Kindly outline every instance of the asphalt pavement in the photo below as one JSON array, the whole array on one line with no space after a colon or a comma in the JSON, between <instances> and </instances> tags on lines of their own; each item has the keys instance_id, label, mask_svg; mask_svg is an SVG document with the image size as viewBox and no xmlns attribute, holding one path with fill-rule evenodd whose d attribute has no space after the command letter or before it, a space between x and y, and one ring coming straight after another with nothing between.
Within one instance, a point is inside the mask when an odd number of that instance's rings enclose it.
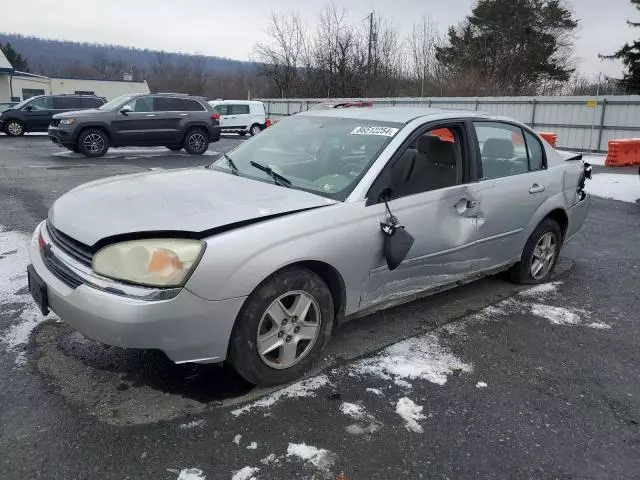
<instances>
[{"instance_id":1,"label":"asphalt pavement","mask_svg":"<svg viewBox=\"0 0 640 480\"><path fill-rule=\"evenodd\" d=\"M517 287L496 276L338 326L324 358L308 378L283 390L257 390L241 380L230 369L214 365L174 365L158 352L125 350L99 345L84 338L54 317L43 320L26 295L25 247L35 226L58 196L84 182L113 175L205 165L243 140L231 135L211 145L209 155L197 157L160 148L112 150L104 159L89 159L54 147L45 137L33 136L14 139L0 135L0 479L48 479L261 480L268 479L640 479L640 304L637 293L640 282L640 205L593 198L586 225L573 242L565 247L553 282L534 288Z\"/></svg>"}]
</instances>

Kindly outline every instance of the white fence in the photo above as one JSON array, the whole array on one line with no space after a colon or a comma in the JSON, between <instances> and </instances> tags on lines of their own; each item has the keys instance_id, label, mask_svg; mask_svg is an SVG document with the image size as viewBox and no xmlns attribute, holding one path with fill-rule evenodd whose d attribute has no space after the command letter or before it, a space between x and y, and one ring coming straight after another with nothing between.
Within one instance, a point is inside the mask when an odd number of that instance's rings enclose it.
<instances>
[{"instance_id":1,"label":"white fence","mask_svg":"<svg viewBox=\"0 0 640 480\"><path fill-rule=\"evenodd\" d=\"M424 98L376 98L338 99L342 101L366 100L373 102L374 108L394 106L403 107L427 107L484 111L488 113L507 116L521 121L537 131L548 131L556 133L558 137L557 147L582 151L607 151L608 140L640 137L640 96L613 96L595 97L570 96L566 97L552 96L550 97L469 97L447 98L442 97ZM265 104L268 116L275 120L304 111L323 100L319 99L261 99Z\"/></svg>"}]
</instances>

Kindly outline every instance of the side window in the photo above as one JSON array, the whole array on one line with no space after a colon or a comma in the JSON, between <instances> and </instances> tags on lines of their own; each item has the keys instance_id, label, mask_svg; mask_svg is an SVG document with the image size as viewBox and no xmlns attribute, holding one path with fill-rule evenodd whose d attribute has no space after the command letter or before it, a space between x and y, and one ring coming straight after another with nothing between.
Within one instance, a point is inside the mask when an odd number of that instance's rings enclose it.
<instances>
[{"instance_id":1,"label":"side window","mask_svg":"<svg viewBox=\"0 0 640 480\"><path fill-rule=\"evenodd\" d=\"M228 115L228 105L226 104L218 104L213 107L216 112L221 115Z\"/></svg>"},{"instance_id":2,"label":"side window","mask_svg":"<svg viewBox=\"0 0 640 480\"><path fill-rule=\"evenodd\" d=\"M401 147L395 160L390 168L391 183L395 198L407 196L457 185L461 183L463 162L461 146L462 133L459 127L452 127L433 128L421 134L408 145Z\"/></svg>"},{"instance_id":3,"label":"side window","mask_svg":"<svg viewBox=\"0 0 640 480\"><path fill-rule=\"evenodd\" d=\"M82 103L84 106L84 108L97 108L103 105L104 102L98 98L86 97L87 98L82 98Z\"/></svg>"},{"instance_id":4,"label":"side window","mask_svg":"<svg viewBox=\"0 0 640 480\"><path fill-rule=\"evenodd\" d=\"M528 132L525 131L525 135L527 150L529 158L529 167L531 171L540 170L544 168L544 163L543 148L541 143L538 139Z\"/></svg>"},{"instance_id":5,"label":"side window","mask_svg":"<svg viewBox=\"0 0 640 480\"><path fill-rule=\"evenodd\" d=\"M182 111L186 112L191 111L205 111L205 108L197 101L192 99L180 98L175 98L174 101L177 108L175 111Z\"/></svg>"},{"instance_id":6,"label":"side window","mask_svg":"<svg viewBox=\"0 0 640 480\"><path fill-rule=\"evenodd\" d=\"M81 102L81 98L75 97L55 96L57 97L53 97L53 109L58 110L74 110L83 108Z\"/></svg>"},{"instance_id":7,"label":"side window","mask_svg":"<svg viewBox=\"0 0 640 480\"><path fill-rule=\"evenodd\" d=\"M249 114L250 112L249 105L236 104L232 104L228 106L230 110L229 114L234 115Z\"/></svg>"},{"instance_id":8,"label":"side window","mask_svg":"<svg viewBox=\"0 0 640 480\"><path fill-rule=\"evenodd\" d=\"M53 108L52 97L41 97L29 103L26 107L31 107L30 109L34 111L45 110L49 110Z\"/></svg>"},{"instance_id":9,"label":"side window","mask_svg":"<svg viewBox=\"0 0 640 480\"><path fill-rule=\"evenodd\" d=\"M151 97L139 97L126 104L130 106L133 112L152 112L156 110L154 107L154 99ZM160 99L156 99L156 103L157 101Z\"/></svg>"},{"instance_id":10,"label":"side window","mask_svg":"<svg viewBox=\"0 0 640 480\"><path fill-rule=\"evenodd\" d=\"M474 122L474 126L482 159L483 178L488 179L510 176L528 172L528 156L522 131L519 127L507 124L495 122Z\"/></svg>"}]
</instances>

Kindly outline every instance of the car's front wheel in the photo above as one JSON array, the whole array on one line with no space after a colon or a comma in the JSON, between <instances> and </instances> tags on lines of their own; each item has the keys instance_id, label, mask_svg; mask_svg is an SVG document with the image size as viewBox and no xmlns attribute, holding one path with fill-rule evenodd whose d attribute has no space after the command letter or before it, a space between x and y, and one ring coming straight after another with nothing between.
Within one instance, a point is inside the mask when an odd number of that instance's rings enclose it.
<instances>
[{"instance_id":1,"label":"car's front wheel","mask_svg":"<svg viewBox=\"0 0 640 480\"><path fill-rule=\"evenodd\" d=\"M208 135L204 130L200 129L193 129L186 133L184 141L183 147L188 153L193 154L202 154L208 149L209 143Z\"/></svg>"},{"instance_id":2,"label":"car's front wheel","mask_svg":"<svg viewBox=\"0 0 640 480\"><path fill-rule=\"evenodd\" d=\"M251 126L250 131L251 136L254 136L260 133L262 130L261 126L259 124L255 124Z\"/></svg>"},{"instance_id":3,"label":"car's front wheel","mask_svg":"<svg viewBox=\"0 0 640 480\"><path fill-rule=\"evenodd\" d=\"M275 274L265 281L249 296L239 314L231 336L229 352L229 360L239 374L251 383L264 386L285 383L295 379L303 374L316 359L330 338L334 320L334 303L329 289L324 281L315 273L303 268L290 268Z\"/></svg>"},{"instance_id":4,"label":"car's front wheel","mask_svg":"<svg viewBox=\"0 0 640 480\"><path fill-rule=\"evenodd\" d=\"M5 126L4 130L7 135L14 137L22 136L25 132L25 128L23 123L17 120L10 120Z\"/></svg>"},{"instance_id":5,"label":"car's front wheel","mask_svg":"<svg viewBox=\"0 0 640 480\"><path fill-rule=\"evenodd\" d=\"M103 131L96 129L87 129L79 135L77 143L77 149L84 155L88 157L94 157L92 158L100 157L106 154L109 148L110 144L108 136Z\"/></svg>"},{"instance_id":6,"label":"car's front wheel","mask_svg":"<svg viewBox=\"0 0 640 480\"><path fill-rule=\"evenodd\" d=\"M559 257L560 250L562 243L562 231L558 223L550 218L546 218L537 226L525 245L520 262L513 266L509 271L509 277L514 283L531 285L542 283L548 280L552 274Z\"/></svg>"}]
</instances>

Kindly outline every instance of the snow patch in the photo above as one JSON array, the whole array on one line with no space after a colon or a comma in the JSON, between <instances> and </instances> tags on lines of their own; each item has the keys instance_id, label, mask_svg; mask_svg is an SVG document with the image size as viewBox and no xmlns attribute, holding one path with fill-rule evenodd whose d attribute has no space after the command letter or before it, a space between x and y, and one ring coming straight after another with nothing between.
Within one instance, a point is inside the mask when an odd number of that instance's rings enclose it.
<instances>
[{"instance_id":1,"label":"snow patch","mask_svg":"<svg viewBox=\"0 0 640 480\"><path fill-rule=\"evenodd\" d=\"M233 441L236 445L239 445L241 440L242 436L241 434L236 434Z\"/></svg>"},{"instance_id":2,"label":"snow patch","mask_svg":"<svg viewBox=\"0 0 640 480\"><path fill-rule=\"evenodd\" d=\"M603 329L601 330L607 329L611 329L611 326L605 323L601 322L591 322L593 323L589 323L587 326L594 329Z\"/></svg>"},{"instance_id":3,"label":"snow patch","mask_svg":"<svg viewBox=\"0 0 640 480\"><path fill-rule=\"evenodd\" d=\"M240 470L235 472L231 480L256 480L256 477L253 475L258 472L260 469L256 467L245 466Z\"/></svg>"},{"instance_id":4,"label":"snow patch","mask_svg":"<svg viewBox=\"0 0 640 480\"><path fill-rule=\"evenodd\" d=\"M271 407L281 399L311 397L315 396L315 391L325 386L330 385L329 378L325 375L320 375L315 377L296 383L273 393L239 409L233 410L232 415L237 416L250 411L256 408L264 408Z\"/></svg>"},{"instance_id":5,"label":"snow patch","mask_svg":"<svg viewBox=\"0 0 640 480\"><path fill-rule=\"evenodd\" d=\"M4 331L0 333L0 342L6 345L7 350L14 350L18 347L27 343L32 330L45 319L35 305L27 289L27 278L26 267L30 262L28 250L30 242L30 237L18 232L6 230L0 225L0 305L15 304L19 313L18 322L10 326ZM14 362L19 366L27 362L24 352L20 352ZM51 318L57 318L53 314Z\"/></svg>"},{"instance_id":6,"label":"snow patch","mask_svg":"<svg viewBox=\"0 0 640 480\"><path fill-rule=\"evenodd\" d=\"M248 450L256 450L258 446L258 443L254 441L255 442L251 442L246 448Z\"/></svg>"},{"instance_id":7,"label":"snow patch","mask_svg":"<svg viewBox=\"0 0 640 480\"><path fill-rule=\"evenodd\" d=\"M443 385L447 382L447 376L456 371L472 372L472 366L459 359L447 348L441 345L439 338L435 335L430 333L425 335L405 340L386 348L379 354L369 358L358 361L351 368L352 374L371 375L387 380L420 379Z\"/></svg>"},{"instance_id":8,"label":"snow patch","mask_svg":"<svg viewBox=\"0 0 640 480\"><path fill-rule=\"evenodd\" d=\"M383 394L381 390L374 388L367 388L366 391L374 394L379 396L383 396Z\"/></svg>"},{"instance_id":9,"label":"snow patch","mask_svg":"<svg viewBox=\"0 0 640 480\"><path fill-rule=\"evenodd\" d=\"M204 475L203 471L197 468L190 468L188 469L184 469L180 471L177 480L206 480L206 476Z\"/></svg>"},{"instance_id":10,"label":"snow patch","mask_svg":"<svg viewBox=\"0 0 640 480\"><path fill-rule=\"evenodd\" d=\"M277 457L273 452L266 457L260 460L261 463L265 465L270 465L268 464L276 463L279 461Z\"/></svg>"},{"instance_id":11,"label":"snow patch","mask_svg":"<svg viewBox=\"0 0 640 480\"><path fill-rule=\"evenodd\" d=\"M558 286L562 284L562 282L553 282L549 283L544 283L527 289L519 293L520 296L529 297L542 297L553 294L557 293Z\"/></svg>"},{"instance_id":12,"label":"snow patch","mask_svg":"<svg viewBox=\"0 0 640 480\"><path fill-rule=\"evenodd\" d=\"M530 305L532 314L539 317L547 319L551 323L555 325L578 325L582 322L580 314L586 314L586 312L581 310L570 308L552 306L535 303Z\"/></svg>"},{"instance_id":13,"label":"snow patch","mask_svg":"<svg viewBox=\"0 0 640 480\"><path fill-rule=\"evenodd\" d=\"M343 402L340 407L340 411L344 414L353 418L359 419L363 417L365 412L363 407L359 405L352 403L347 402Z\"/></svg>"},{"instance_id":14,"label":"snow patch","mask_svg":"<svg viewBox=\"0 0 640 480\"><path fill-rule=\"evenodd\" d=\"M483 382L477 382L476 387L477 388L487 388L487 383Z\"/></svg>"},{"instance_id":15,"label":"snow patch","mask_svg":"<svg viewBox=\"0 0 640 480\"><path fill-rule=\"evenodd\" d=\"M587 181L585 189L588 193L599 197L633 203L640 197L640 177L637 173L637 168L631 173L627 174L623 173L601 173L593 174L592 179Z\"/></svg>"},{"instance_id":16,"label":"snow patch","mask_svg":"<svg viewBox=\"0 0 640 480\"><path fill-rule=\"evenodd\" d=\"M333 465L336 459L336 455L325 449L321 449L304 443L298 444L289 443L286 456L291 457L295 456L310 463L316 467L322 469L327 469Z\"/></svg>"},{"instance_id":17,"label":"snow patch","mask_svg":"<svg viewBox=\"0 0 640 480\"><path fill-rule=\"evenodd\" d=\"M417 433L422 433L424 428L417 422L426 418L425 414L422 414L423 406L416 405L412 400L404 396L403 398L399 399L396 405L396 413L404 419L405 423L405 428L409 431Z\"/></svg>"},{"instance_id":18,"label":"snow patch","mask_svg":"<svg viewBox=\"0 0 640 480\"><path fill-rule=\"evenodd\" d=\"M197 420L184 424L182 424L178 427L182 430L187 430L202 427L206 424L206 420Z\"/></svg>"},{"instance_id":19,"label":"snow patch","mask_svg":"<svg viewBox=\"0 0 640 480\"><path fill-rule=\"evenodd\" d=\"M373 419L369 423L365 424L352 424L345 427L345 431L350 434L355 435L370 435L378 431L383 425L383 424Z\"/></svg>"}]
</instances>

